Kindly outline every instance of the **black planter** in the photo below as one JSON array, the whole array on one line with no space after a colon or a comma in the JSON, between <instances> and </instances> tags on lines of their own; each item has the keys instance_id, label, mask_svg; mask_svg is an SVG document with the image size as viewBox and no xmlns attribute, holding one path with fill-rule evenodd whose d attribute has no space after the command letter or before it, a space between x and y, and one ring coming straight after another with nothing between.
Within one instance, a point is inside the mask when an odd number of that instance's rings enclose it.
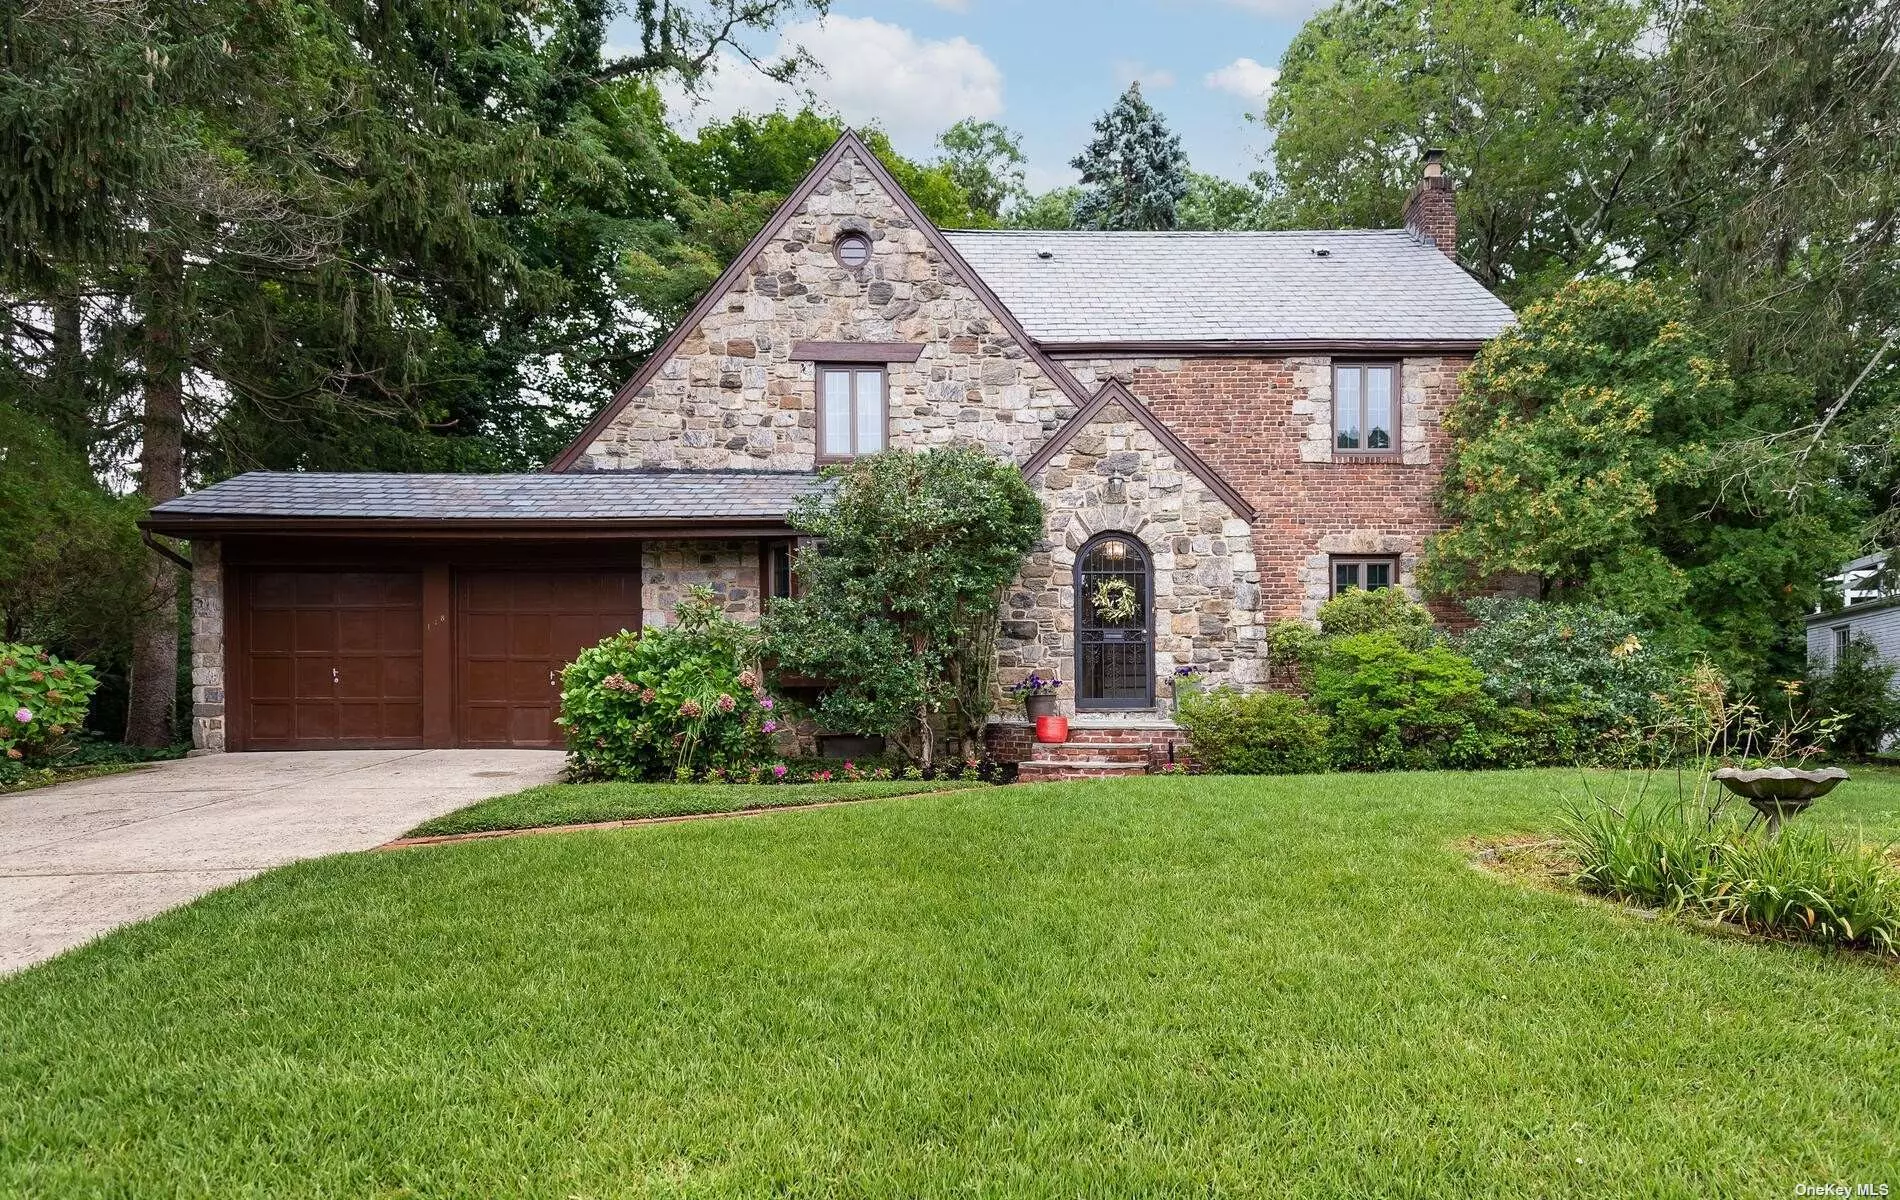
<instances>
[{"instance_id":1,"label":"black planter","mask_svg":"<svg viewBox=\"0 0 1900 1200\"><path fill-rule=\"evenodd\" d=\"M1042 695L1031 695L1025 698L1025 704L1028 717L1033 720L1039 717L1057 715L1058 696L1047 694Z\"/></svg>"}]
</instances>

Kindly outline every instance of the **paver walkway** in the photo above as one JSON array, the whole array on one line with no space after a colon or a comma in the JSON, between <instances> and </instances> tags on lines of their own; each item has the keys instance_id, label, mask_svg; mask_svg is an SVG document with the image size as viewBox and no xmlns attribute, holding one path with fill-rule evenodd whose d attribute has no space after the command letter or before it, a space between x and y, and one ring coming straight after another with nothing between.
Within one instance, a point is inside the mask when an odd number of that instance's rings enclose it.
<instances>
[{"instance_id":1,"label":"paver walkway","mask_svg":"<svg viewBox=\"0 0 1900 1200\"><path fill-rule=\"evenodd\" d=\"M423 751L347 751L206 755L0 797L0 974L21 969L129 922L145 919L208 892L292 861L379 846L424 821L471 803L555 780L563 763L560 752L521 750L431 750Z\"/></svg>"}]
</instances>

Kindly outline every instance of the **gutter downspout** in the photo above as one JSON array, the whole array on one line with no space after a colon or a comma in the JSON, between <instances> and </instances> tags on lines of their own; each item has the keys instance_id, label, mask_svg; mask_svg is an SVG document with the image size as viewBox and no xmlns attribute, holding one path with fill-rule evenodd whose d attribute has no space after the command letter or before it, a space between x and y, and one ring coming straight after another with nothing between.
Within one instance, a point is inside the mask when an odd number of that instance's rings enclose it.
<instances>
[{"instance_id":1,"label":"gutter downspout","mask_svg":"<svg viewBox=\"0 0 1900 1200\"><path fill-rule=\"evenodd\" d=\"M191 560L181 555L171 548L157 541L149 530L141 529L141 540L145 546L177 565L188 573L192 572L193 564Z\"/></svg>"}]
</instances>

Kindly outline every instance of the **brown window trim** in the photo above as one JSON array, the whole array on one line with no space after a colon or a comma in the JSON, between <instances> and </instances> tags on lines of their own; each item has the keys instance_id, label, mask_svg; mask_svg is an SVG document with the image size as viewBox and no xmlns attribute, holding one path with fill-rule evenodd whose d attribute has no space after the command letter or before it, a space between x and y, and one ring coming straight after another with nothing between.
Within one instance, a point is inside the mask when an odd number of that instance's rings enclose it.
<instances>
[{"instance_id":1,"label":"brown window trim","mask_svg":"<svg viewBox=\"0 0 1900 1200\"><path fill-rule=\"evenodd\" d=\"M886 364L854 363L818 363L813 372L816 412L816 463L820 465L848 462L864 455L857 445L857 397L858 375L875 371L881 377L882 428L882 445L873 454L890 447L891 398L889 372ZM825 449L827 443L825 411L824 382L827 373L845 373L851 378L851 452L843 454L828 454Z\"/></svg>"},{"instance_id":2,"label":"brown window trim","mask_svg":"<svg viewBox=\"0 0 1900 1200\"><path fill-rule=\"evenodd\" d=\"M762 608L775 599L795 597L798 592L796 577L791 570L791 559L798 549L797 539L782 538L760 540L760 561L759 592ZM782 552L785 556L784 563L780 564L777 557Z\"/></svg>"},{"instance_id":3,"label":"brown window trim","mask_svg":"<svg viewBox=\"0 0 1900 1200\"><path fill-rule=\"evenodd\" d=\"M1328 439L1334 458L1386 461L1402 459L1403 449L1403 426L1402 407L1403 389L1402 360L1392 359L1335 359L1332 363L1332 399L1328 416L1331 432ZM1362 429L1366 424L1366 393L1364 373L1369 368L1388 368L1392 373L1393 389L1391 399L1391 445L1385 449L1343 448L1338 447L1338 398L1339 376L1342 371L1355 370L1361 372L1360 415Z\"/></svg>"},{"instance_id":4,"label":"brown window trim","mask_svg":"<svg viewBox=\"0 0 1900 1200\"><path fill-rule=\"evenodd\" d=\"M1355 566L1360 568L1359 578L1362 582L1351 586L1363 589L1364 568L1369 565L1380 565L1388 567L1388 583L1382 587L1398 588L1400 576L1399 559L1397 555L1331 555L1328 564L1328 575L1329 599L1343 594L1338 585L1338 569L1342 566Z\"/></svg>"}]
</instances>

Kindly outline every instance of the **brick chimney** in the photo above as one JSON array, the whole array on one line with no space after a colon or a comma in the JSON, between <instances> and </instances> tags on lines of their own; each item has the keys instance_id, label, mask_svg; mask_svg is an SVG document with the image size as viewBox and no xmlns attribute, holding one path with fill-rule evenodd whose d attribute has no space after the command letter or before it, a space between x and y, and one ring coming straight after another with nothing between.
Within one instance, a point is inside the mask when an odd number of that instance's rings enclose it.
<instances>
[{"instance_id":1,"label":"brick chimney","mask_svg":"<svg viewBox=\"0 0 1900 1200\"><path fill-rule=\"evenodd\" d=\"M1451 180L1444 173L1444 149L1432 148L1425 151L1422 178L1407 200L1404 210L1404 224L1413 233L1432 244L1449 257L1457 258L1457 221Z\"/></svg>"}]
</instances>

